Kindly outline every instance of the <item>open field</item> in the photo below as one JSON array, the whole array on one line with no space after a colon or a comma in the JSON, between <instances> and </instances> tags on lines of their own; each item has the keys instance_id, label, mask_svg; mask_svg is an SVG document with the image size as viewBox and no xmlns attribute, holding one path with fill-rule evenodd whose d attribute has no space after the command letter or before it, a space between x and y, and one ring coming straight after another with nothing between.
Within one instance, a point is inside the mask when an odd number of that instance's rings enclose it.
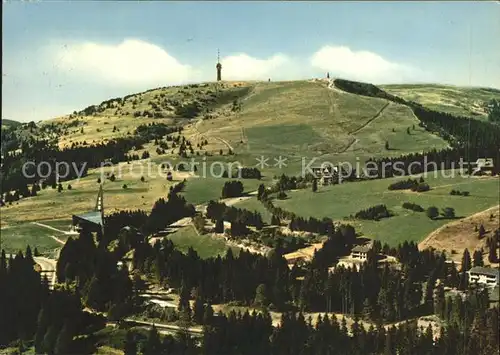
<instances>
[{"instance_id":1,"label":"open field","mask_svg":"<svg viewBox=\"0 0 500 355\"><path fill-rule=\"evenodd\" d=\"M500 91L495 89L483 88L470 88L440 85L424 84L416 85L389 85L381 86L381 88L392 94L421 104L429 108L457 115L471 117L483 120L487 120L487 114L484 110L483 104L494 98L500 101Z\"/></svg>"},{"instance_id":2,"label":"open field","mask_svg":"<svg viewBox=\"0 0 500 355\"><path fill-rule=\"evenodd\" d=\"M444 250L450 259L460 264L464 249L468 249L471 254L473 250L484 248L485 253L484 258L485 262L489 264L488 259L488 250L486 243L487 238L493 235L494 231L500 227L500 213L499 206L496 206L475 214L461 220L449 222L431 233L419 244L419 249L424 249L428 247L432 247L440 251ZM478 233L475 229L475 227L479 228L482 224L487 232L482 239L478 239Z\"/></svg>"},{"instance_id":3,"label":"open field","mask_svg":"<svg viewBox=\"0 0 500 355\"><path fill-rule=\"evenodd\" d=\"M70 228L72 224L72 220L70 219L59 219L57 220L50 220L36 221L38 222L51 227L65 231L69 231Z\"/></svg>"},{"instance_id":4,"label":"open field","mask_svg":"<svg viewBox=\"0 0 500 355\"><path fill-rule=\"evenodd\" d=\"M417 193L406 190L389 191L387 187L395 181L408 178L397 178L349 183L320 187L315 194L309 189L287 192L288 198L284 200L275 200L275 205L305 217L312 216L318 218L329 217L336 221L353 224L358 232L367 237L377 239L392 245L396 245L405 240L418 242L434 230L450 221L443 219L431 220L422 212L415 212L402 208L402 202L412 202L420 205L425 209L433 205L440 209L446 207L454 207L457 217L465 217L498 204L498 177L469 178L458 176L451 178L440 176L435 177L430 174L425 180L432 187L429 192ZM379 204L384 204L396 215L390 218L385 218L379 221L370 221L349 219L349 215L354 214L358 211ZM451 188L471 192L468 197L450 195ZM237 203L236 207L247 208L250 200ZM264 207L257 204L252 204L253 209L263 211Z\"/></svg>"},{"instance_id":5,"label":"open field","mask_svg":"<svg viewBox=\"0 0 500 355\"><path fill-rule=\"evenodd\" d=\"M6 253L16 253L20 250L24 252L29 244L34 253L35 246L40 254L49 253L55 249L59 248L63 245L51 237L53 236L62 241L67 241L68 236L62 233L30 223L16 224L0 229L1 243L1 248L5 249Z\"/></svg>"},{"instance_id":6,"label":"open field","mask_svg":"<svg viewBox=\"0 0 500 355\"><path fill-rule=\"evenodd\" d=\"M369 153L374 156L379 156L386 155L387 151L382 143L388 141L391 153L397 152L401 154L412 152L424 151L432 147L438 149L442 149L448 146L441 138L430 134L422 128L418 126L419 120L413 116L411 109L405 106L390 103L384 111L374 120L354 134L356 141L346 152L352 151L353 152ZM409 128L409 133L406 132Z\"/></svg>"},{"instance_id":7,"label":"open field","mask_svg":"<svg viewBox=\"0 0 500 355\"><path fill-rule=\"evenodd\" d=\"M193 225L188 225L167 236L168 239L172 240L177 249L181 250L183 252L187 252L190 246L196 251L201 258L215 257L218 255L224 256L228 248L223 238L212 237L211 234L198 234ZM233 252L237 252L238 248L232 248Z\"/></svg>"}]
</instances>

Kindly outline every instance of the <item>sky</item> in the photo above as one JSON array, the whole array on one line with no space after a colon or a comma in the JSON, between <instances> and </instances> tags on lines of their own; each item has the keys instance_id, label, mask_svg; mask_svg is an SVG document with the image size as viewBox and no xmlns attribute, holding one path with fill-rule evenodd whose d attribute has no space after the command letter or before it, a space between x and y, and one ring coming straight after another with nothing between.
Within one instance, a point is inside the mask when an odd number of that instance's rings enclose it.
<instances>
[{"instance_id":1,"label":"sky","mask_svg":"<svg viewBox=\"0 0 500 355\"><path fill-rule=\"evenodd\" d=\"M215 80L218 48L220 52L223 80L295 80L330 76L379 84L394 83L437 83L500 88L500 46L496 44L500 35L500 1L423 2L319 2L257 1L253 2L95 1L60 1L15 2L3 0L2 118L26 122L47 119L77 111L108 99L164 86Z\"/></svg>"}]
</instances>

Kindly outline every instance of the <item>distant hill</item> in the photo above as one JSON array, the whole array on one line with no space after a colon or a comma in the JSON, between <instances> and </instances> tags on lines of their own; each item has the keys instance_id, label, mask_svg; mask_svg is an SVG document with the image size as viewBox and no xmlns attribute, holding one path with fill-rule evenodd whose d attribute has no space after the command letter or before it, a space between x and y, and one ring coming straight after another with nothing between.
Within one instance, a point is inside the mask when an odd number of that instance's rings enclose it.
<instances>
[{"instance_id":1,"label":"distant hill","mask_svg":"<svg viewBox=\"0 0 500 355\"><path fill-rule=\"evenodd\" d=\"M500 100L500 90L489 88L458 87L454 86L429 84L410 84L406 85L386 85L380 87L389 93L403 98L406 100L417 102L428 108L456 115L470 117L482 120L487 120L486 103L492 99Z\"/></svg>"},{"instance_id":2,"label":"distant hill","mask_svg":"<svg viewBox=\"0 0 500 355\"><path fill-rule=\"evenodd\" d=\"M14 127L18 127L22 125L22 123L14 120L6 119L2 119L0 120L2 128Z\"/></svg>"}]
</instances>

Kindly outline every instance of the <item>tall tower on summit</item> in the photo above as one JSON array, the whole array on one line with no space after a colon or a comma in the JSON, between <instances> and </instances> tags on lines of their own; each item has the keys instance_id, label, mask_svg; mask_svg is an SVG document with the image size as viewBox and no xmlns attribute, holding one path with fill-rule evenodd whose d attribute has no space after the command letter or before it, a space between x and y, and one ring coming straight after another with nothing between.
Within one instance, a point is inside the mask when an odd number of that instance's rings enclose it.
<instances>
[{"instance_id":1,"label":"tall tower on summit","mask_svg":"<svg viewBox=\"0 0 500 355\"><path fill-rule=\"evenodd\" d=\"M221 81L221 72L222 66L220 62L220 58L219 51L218 49L218 54L216 67L217 73L217 81Z\"/></svg>"}]
</instances>

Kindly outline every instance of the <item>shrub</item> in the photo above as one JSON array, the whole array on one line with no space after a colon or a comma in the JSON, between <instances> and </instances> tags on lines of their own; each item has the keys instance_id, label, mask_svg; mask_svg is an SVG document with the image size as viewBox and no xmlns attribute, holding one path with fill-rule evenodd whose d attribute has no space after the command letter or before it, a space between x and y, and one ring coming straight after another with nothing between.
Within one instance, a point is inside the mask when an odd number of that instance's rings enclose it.
<instances>
[{"instance_id":1,"label":"shrub","mask_svg":"<svg viewBox=\"0 0 500 355\"><path fill-rule=\"evenodd\" d=\"M439 215L439 211L437 207L433 206L432 206L428 208L426 212L428 218L429 217L430 219L434 219L438 217Z\"/></svg>"},{"instance_id":2,"label":"shrub","mask_svg":"<svg viewBox=\"0 0 500 355\"><path fill-rule=\"evenodd\" d=\"M233 181L229 181L224 184L221 195L222 198L237 197L238 197L242 196L244 189L243 184L239 181L235 180Z\"/></svg>"},{"instance_id":3,"label":"shrub","mask_svg":"<svg viewBox=\"0 0 500 355\"><path fill-rule=\"evenodd\" d=\"M122 187L123 189L127 189L128 187L125 183Z\"/></svg>"},{"instance_id":4,"label":"shrub","mask_svg":"<svg viewBox=\"0 0 500 355\"><path fill-rule=\"evenodd\" d=\"M451 190L450 193L450 195L454 195L469 196L469 191L462 191L462 192L458 190Z\"/></svg>"},{"instance_id":5,"label":"shrub","mask_svg":"<svg viewBox=\"0 0 500 355\"><path fill-rule=\"evenodd\" d=\"M428 184L424 183L419 183L419 184L411 189L412 191L419 192L423 192L428 191L430 190L430 186Z\"/></svg>"},{"instance_id":6,"label":"shrub","mask_svg":"<svg viewBox=\"0 0 500 355\"><path fill-rule=\"evenodd\" d=\"M388 189L391 190L399 190L412 189L417 186L418 186L419 182L415 179L409 179L405 180L399 181L389 185Z\"/></svg>"},{"instance_id":7,"label":"shrub","mask_svg":"<svg viewBox=\"0 0 500 355\"><path fill-rule=\"evenodd\" d=\"M441 215L445 218L455 218L455 212L454 208L450 207L443 208Z\"/></svg>"},{"instance_id":8,"label":"shrub","mask_svg":"<svg viewBox=\"0 0 500 355\"><path fill-rule=\"evenodd\" d=\"M355 214L355 218L359 219L372 220L378 221L378 219L391 217L392 215L388 209L387 209L386 205L381 204L359 211Z\"/></svg>"},{"instance_id":9,"label":"shrub","mask_svg":"<svg viewBox=\"0 0 500 355\"><path fill-rule=\"evenodd\" d=\"M417 204L416 204L409 202L404 202L402 206L403 208L411 210L418 212L423 212L424 210L424 208Z\"/></svg>"}]
</instances>

